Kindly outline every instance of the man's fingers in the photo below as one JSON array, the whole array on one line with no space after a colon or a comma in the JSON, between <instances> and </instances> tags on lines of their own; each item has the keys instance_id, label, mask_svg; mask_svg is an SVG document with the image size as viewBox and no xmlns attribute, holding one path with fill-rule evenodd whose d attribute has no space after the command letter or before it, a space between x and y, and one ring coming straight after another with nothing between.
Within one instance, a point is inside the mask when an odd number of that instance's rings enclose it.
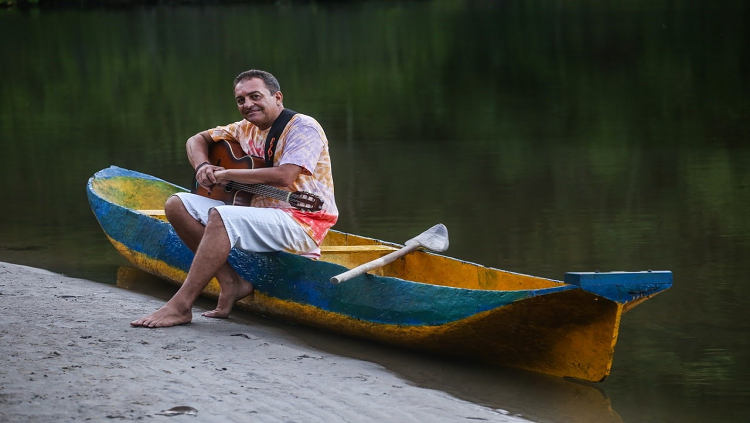
<instances>
[{"instance_id":1,"label":"man's fingers","mask_svg":"<svg viewBox=\"0 0 750 423\"><path fill-rule=\"evenodd\" d=\"M219 166L207 165L202 168L199 171L196 175L196 179L200 185L207 189L210 196L212 188L218 183L219 179L215 172L223 171L226 169Z\"/></svg>"},{"instance_id":2,"label":"man's fingers","mask_svg":"<svg viewBox=\"0 0 750 423\"><path fill-rule=\"evenodd\" d=\"M207 169L206 174L207 179L212 183L210 184L216 184L218 181L218 179L214 172L224 171L225 169L222 167L216 166L209 169Z\"/></svg>"}]
</instances>

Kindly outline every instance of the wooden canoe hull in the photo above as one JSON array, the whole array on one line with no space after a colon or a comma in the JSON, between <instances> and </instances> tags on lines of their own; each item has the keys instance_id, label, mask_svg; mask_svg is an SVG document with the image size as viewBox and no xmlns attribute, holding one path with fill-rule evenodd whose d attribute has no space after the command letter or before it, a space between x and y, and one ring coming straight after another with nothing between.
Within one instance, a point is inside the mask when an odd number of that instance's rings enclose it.
<instances>
[{"instance_id":1,"label":"wooden canoe hull","mask_svg":"<svg viewBox=\"0 0 750 423\"><path fill-rule=\"evenodd\" d=\"M240 301L237 306L260 314L327 330L423 351L590 381L601 381L609 374L622 315L629 305L651 297L671 286L671 272L643 272L611 274L571 274L568 283L506 272L433 254L418 252L376 275L367 274L338 285L330 284L330 278L361 262L386 253L393 244L332 230L320 262L287 253L249 253L233 249L229 261L242 277L254 282L255 294ZM89 180L88 193L91 206L105 233L117 250L132 264L142 270L178 284L183 282L194 254L181 242L168 222L151 213L139 211L161 209L168 196L184 189L153 177L119 168L112 167L99 172ZM219 285L214 279L203 293L217 298ZM486 288L493 283L514 287L506 290ZM409 273L418 282L396 277ZM455 286L465 281L467 287Z\"/></svg>"}]
</instances>

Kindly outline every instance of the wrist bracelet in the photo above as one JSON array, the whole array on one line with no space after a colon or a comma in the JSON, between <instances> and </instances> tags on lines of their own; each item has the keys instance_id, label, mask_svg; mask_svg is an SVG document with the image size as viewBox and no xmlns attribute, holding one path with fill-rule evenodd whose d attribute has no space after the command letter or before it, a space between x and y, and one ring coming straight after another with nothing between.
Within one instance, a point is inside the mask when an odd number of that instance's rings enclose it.
<instances>
[{"instance_id":1,"label":"wrist bracelet","mask_svg":"<svg viewBox=\"0 0 750 423\"><path fill-rule=\"evenodd\" d=\"M211 163L207 161L198 165L195 169L195 173L197 174L197 173L202 166L207 165Z\"/></svg>"}]
</instances>

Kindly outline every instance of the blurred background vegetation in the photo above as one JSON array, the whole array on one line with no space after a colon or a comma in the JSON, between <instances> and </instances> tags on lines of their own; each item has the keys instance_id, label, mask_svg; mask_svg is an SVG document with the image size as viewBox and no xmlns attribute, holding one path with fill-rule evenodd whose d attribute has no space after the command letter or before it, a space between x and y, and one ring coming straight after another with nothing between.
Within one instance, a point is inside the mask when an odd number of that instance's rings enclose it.
<instances>
[{"instance_id":1,"label":"blurred background vegetation","mask_svg":"<svg viewBox=\"0 0 750 423\"><path fill-rule=\"evenodd\" d=\"M0 17L0 139L6 156L0 170L5 217L0 229L0 260L17 262L107 282L122 262L98 229L85 199L84 184L95 171L114 164L187 185L191 175L184 153L184 140L198 131L240 119L232 100L231 80L248 67L269 70L280 79L286 106L320 120L330 140L340 217L337 229L400 243L439 221L451 231L451 257L560 280L565 271L666 269L675 271L675 287L626 316L612 376L604 385L619 413L636 421L692 420L702 412L706 420L730 420L750 414L742 401L750 392L748 328L750 225L750 103L748 99L748 7L744 1L646 1L594 2L505 1L295 2L40 1L36 4L5 1Z\"/></svg>"}]
</instances>

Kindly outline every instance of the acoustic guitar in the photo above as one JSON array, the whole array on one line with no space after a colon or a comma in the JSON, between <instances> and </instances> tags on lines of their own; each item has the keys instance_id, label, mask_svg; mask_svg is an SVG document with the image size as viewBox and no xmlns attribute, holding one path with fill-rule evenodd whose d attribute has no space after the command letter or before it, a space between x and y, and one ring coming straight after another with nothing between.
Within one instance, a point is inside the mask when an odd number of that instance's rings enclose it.
<instances>
[{"instance_id":1,"label":"acoustic guitar","mask_svg":"<svg viewBox=\"0 0 750 423\"><path fill-rule=\"evenodd\" d=\"M193 193L217 200L229 205L249 206L253 195L260 195L287 202L292 206L303 211L315 212L321 210L324 202L320 197L312 193L301 191L292 192L268 185L262 184L244 184L231 181L222 186L216 186L211 192L194 181L193 186ZM245 155L238 144L222 140L211 144L209 151L209 160L210 164L228 169L251 169L265 167L264 159L256 156Z\"/></svg>"}]
</instances>

